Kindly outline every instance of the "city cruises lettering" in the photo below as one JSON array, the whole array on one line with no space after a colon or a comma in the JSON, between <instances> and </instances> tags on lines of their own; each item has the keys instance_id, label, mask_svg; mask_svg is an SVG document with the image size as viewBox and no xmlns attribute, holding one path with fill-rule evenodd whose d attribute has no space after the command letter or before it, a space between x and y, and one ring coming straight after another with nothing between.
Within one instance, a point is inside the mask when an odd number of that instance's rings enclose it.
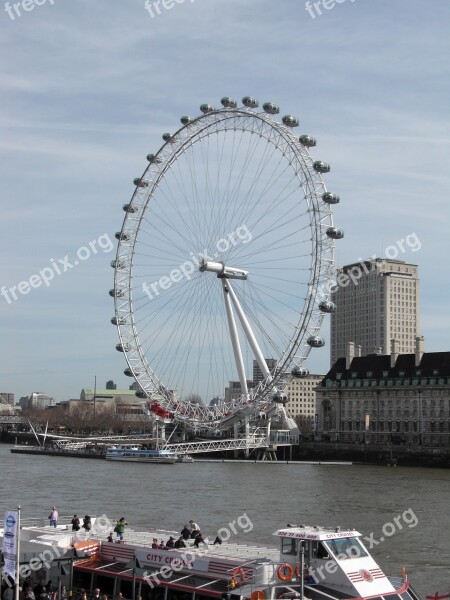
<instances>
[{"instance_id":1,"label":"city cruises lettering","mask_svg":"<svg viewBox=\"0 0 450 600\"><path fill-rule=\"evenodd\" d=\"M323 540L332 539L347 538L356 537L361 534L354 531L339 532L333 533L327 533L323 532L315 533L299 532L286 530L277 532L276 536L282 537L302 539L309 540Z\"/></svg>"},{"instance_id":2,"label":"city cruises lettering","mask_svg":"<svg viewBox=\"0 0 450 600\"><path fill-rule=\"evenodd\" d=\"M136 550L136 559L143 565L151 565L162 566L166 565L173 566L176 570L177 568L194 569L197 571L208 571L208 567L209 561L195 556L187 548L185 551L181 550L179 554L174 554L173 550L171 551L143 550Z\"/></svg>"}]
</instances>

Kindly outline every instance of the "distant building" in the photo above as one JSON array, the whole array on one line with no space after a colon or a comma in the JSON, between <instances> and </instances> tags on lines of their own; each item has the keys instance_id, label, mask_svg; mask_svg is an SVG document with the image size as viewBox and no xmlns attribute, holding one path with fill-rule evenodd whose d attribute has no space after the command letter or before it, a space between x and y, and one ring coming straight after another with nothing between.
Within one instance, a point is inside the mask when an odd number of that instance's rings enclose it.
<instances>
[{"instance_id":1,"label":"distant building","mask_svg":"<svg viewBox=\"0 0 450 600\"><path fill-rule=\"evenodd\" d=\"M217 406L223 403L224 402L224 398L220 397L215 397L209 402L209 406L212 407Z\"/></svg>"},{"instance_id":2,"label":"distant building","mask_svg":"<svg viewBox=\"0 0 450 600\"><path fill-rule=\"evenodd\" d=\"M129 390L137 391L141 389L141 388L140 384L136 381L135 381L129 386Z\"/></svg>"},{"instance_id":3,"label":"distant building","mask_svg":"<svg viewBox=\"0 0 450 600\"><path fill-rule=\"evenodd\" d=\"M122 390L110 389L100 390L82 389L80 396L80 401L85 402L89 402L94 408L94 397L96 408L106 407L113 407L117 413L126 414L143 414L148 412L146 400L137 397L134 390ZM75 406L75 401L70 401Z\"/></svg>"},{"instance_id":4,"label":"distant building","mask_svg":"<svg viewBox=\"0 0 450 600\"><path fill-rule=\"evenodd\" d=\"M230 381L229 386L225 388L225 402L227 403L233 400L240 400L243 394L240 381ZM253 381L247 380L247 387L250 391L255 385Z\"/></svg>"},{"instance_id":5,"label":"distant building","mask_svg":"<svg viewBox=\"0 0 450 600\"><path fill-rule=\"evenodd\" d=\"M361 347L361 357L374 353L385 355L390 354L390 339L398 339L399 353L414 353L415 339L419 334L419 282L417 265L409 264L403 261L377 258L347 265L338 271L336 287L332 291L332 300L336 305L336 310L331 315L330 365L334 365L337 359L346 355L347 342L352 342Z\"/></svg>"},{"instance_id":6,"label":"distant building","mask_svg":"<svg viewBox=\"0 0 450 600\"><path fill-rule=\"evenodd\" d=\"M12 406L14 405L14 394L12 393L0 392L0 404L8 404Z\"/></svg>"},{"instance_id":7,"label":"distant building","mask_svg":"<svg viewBox=\"0 0 450 600\"><path fill-rule=\"evenodd\" d=\"M256 360L253 360L253 382L255 385L260 382L264 379L262 372ZM271 373L273 373L276 367L277 361L272 358L266 358L265 360L268 368Z\"/></svg>"},{"instance_id":8,"label":"distant building","mask_svg":"<svg viewBox=\"0 0 450 600\"><path fill-rule=\"evenodd\" d=\"M33 392L29 397L29 403L28 408L32 408L45 409L52 406L56 406L56 401L49 396L40 392Z\"/></svg>"},{"instance_id":9,"label":"distant building","mask_svg":"<svg viewBox=\"0 0 450 600\"><path fill-rule=\"evenodd\" d=\"M286 386L284 390L288 397L287 409L290 417L294 418L301 415L306 417L310 417L314 419L316 412L316 388L324 378L324 374L310 374L304 378L296 378L289 375L286 380Z\"/></svg>"},{"instance_id":10,"label":"distant building","mask_svg":"<svg viewBox=\"0 0 450 600\"><path fill-rule=\"evenodd\" d=\"M338 359L326 375L317 389L317 406L319 418L319 437L333 441L379 444L392 444L450 446L450 352L440 352L424 353L424 337L417 337L413 354L399 354L399 343L393 339L391 355L355 356L353 343L349 343L346 356Z\"/></svg>"},{"instance_id":11,"label":"distant building","mask_svg":"<svg viewBox=\"0 0 450 600\"><path fill-rule=\"evenodd\" d=\"M115 390L117 389L117 385L115 384L113 380L110 380L106 382L106 389L109 390Z\"/></svg>"},{"instance_id":12,"label":"distant building","mask_svg":"<svg viewBox=\"0 0 450 600\"><path fill-rule=\"evenodd\" d=\"M26 409L30 407L30 400L29 396L22 396L19 400L17 404L19 406L23 409Z\"/></svg>"}]
</instances>

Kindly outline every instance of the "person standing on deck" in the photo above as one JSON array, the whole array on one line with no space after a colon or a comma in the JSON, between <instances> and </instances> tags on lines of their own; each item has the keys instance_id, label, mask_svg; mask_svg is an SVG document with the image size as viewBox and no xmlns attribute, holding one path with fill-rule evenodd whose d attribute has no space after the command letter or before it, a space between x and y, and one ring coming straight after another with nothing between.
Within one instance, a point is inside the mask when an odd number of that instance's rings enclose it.
<instances>
[{"instance_id":1,"label":"person standing on deck","mask_svg":"<svg viewBox=\"0 0 450 600\"><path fill-rule=\"evenodd\" d=\"M125 526L129 524L126 522L125 517L121 517L117 522L115 529L118 538L122 541L124 536Z\"/></svg>"},{"instance_id":2,"label":"person standing on deck","mask_svg":"<svg viewBox=\"0 0 450 600\"><path fill-rule=\"evenodd\" d=\"M55 505L54 507L53 505L52 510L48 518L49 518L50 522L50 526L57 527L58 517L58 512Z\"/></svg>"}]
</instances>

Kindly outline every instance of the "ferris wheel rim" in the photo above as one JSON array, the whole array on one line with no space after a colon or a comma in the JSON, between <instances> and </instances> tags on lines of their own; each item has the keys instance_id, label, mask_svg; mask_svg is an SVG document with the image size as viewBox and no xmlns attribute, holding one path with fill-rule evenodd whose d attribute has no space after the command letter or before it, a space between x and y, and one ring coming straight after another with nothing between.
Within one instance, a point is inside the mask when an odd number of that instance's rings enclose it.
<instances>
[{"instance_id":1,"label":"ferris wheel rim","mask_svg":"<svg viewBox=\"0 0 450 600\"><path fill-rule=\"evenodd\" d=\"M295 144L300 151L304 162L300 171L306 178L300 187L305 191L304 184L309 191L309 199L313 205L310 216L310 226L312 233L313 254L308 285L307 307L302 310L302 322L297 325L289 351L282 356L280 362L284 365L289 362L301 366L311 348L307 344L304 348L303 356L297 356L296 352L307 334L317 335L324 316L323 312L316 310L319 283L330 279L333 260L334 245L332 239L324 237L322 229L325 223L328 227L333 226L332 213L328 204L317 205L326 192L326 188L320 173L313 170L313 160L307 147L300 147L298 140L289 128L262 112L256 112L247 108L222 108L199 116L183 126L165 142L153 157L153 161L145 170L139 181L145 181L148 173L153 171L160 174L152 184L151 189L143 194L138 184L128 206L140 206L140 217L138 223L131 212L126 211L119 238L116 260L114 283L115 316L119 333L120 344L124 345L134 343L134 349L129 348L124 352L129 368L147 395L162 385L166 390L170 389L158 377L147 360L139 339L139 334L134 317L132 291L132 272L134 251L142 219L155 189L181 153L189 146L202 140L199 134L203 131L207 137L216 132L212 128L219 123L224 123L237 118L265 124L273 131L278 131L288 144ZM196 124L204 127L199 131L192 133L192 128ZM139 368L139 364L147 376L147 382ZM129 263L123 268L123 259L129 259ZM128 225L134 218L134 229ZM265 387L263 383L260 391L264 393ZM202 410L198 409L196 413L201 415ZM132 349L134 358L130 361ZM278 148L273 140L268 140ZM129 279L123 277L128 272ZM172 400L167 398L169 406Z\"/></svg>"}]
</instances>

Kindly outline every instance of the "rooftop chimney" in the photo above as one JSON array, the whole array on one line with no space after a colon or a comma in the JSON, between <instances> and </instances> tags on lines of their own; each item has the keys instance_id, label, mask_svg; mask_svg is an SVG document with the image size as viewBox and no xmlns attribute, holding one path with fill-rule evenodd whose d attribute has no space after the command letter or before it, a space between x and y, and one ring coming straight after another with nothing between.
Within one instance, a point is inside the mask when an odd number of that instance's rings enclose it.
<instances>
[{"instance_id":1,"label":"rooftop chimney","mask_svg":"<svg viewBox=\"0 0 450 600\"><path fill-rule=\"evenodd\" d=\"M362 355L362 348L361 344L357 344L355 347L355 357L361 357Z\"/></svg>"},{"instance_id":2,"label":"rooftop chimney","mask_svg":"<svg viewBox=\"0 0 450 600\"><path fill-rule=\"evenodd\" d=\"M346 363L346 369L348 370L355 355L355 344L356 343L348 341L350 342L347 342Z\"/></svg>"},{"instance_id":3,"label":"rooftop chimney","mask_svg":"<svg viewBox=\"0 0 450 600\"><path fill-rule=\"evenodd\" d=\"M422 336L417 336L415 339L415 365L417 368L420 364L424 351L424 337Z\"/></svg>"},{"instance_id":4,"label":"rooftop chimney","mask_svg":"<svg viewBox=\"0 0 450 600\"><path fill-rule=\"evenodd\" d=\"M399 351L399 341L394 339L391 339L391 355L390 364L391 368L394 368L395 366Z\"/></svg>"}]
</instances>

